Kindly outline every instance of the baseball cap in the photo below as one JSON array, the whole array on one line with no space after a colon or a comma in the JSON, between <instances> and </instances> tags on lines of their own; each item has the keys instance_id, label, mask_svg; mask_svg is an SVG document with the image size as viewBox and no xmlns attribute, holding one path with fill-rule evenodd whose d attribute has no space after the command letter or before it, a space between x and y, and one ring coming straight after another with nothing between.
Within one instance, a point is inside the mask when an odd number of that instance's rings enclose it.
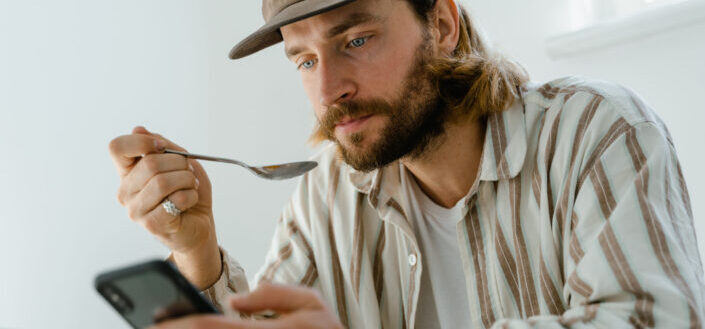
<instances>
[{"instance_id":1,"label":"baseball cap","mask_svg":"<svg viewBox=\"0 0 705 329\"><path fill-rule=\"evenodd\" d=\"M265 21L264 25L233 47L229 54L230 59L239 59L283 41L280 31L280 27L332 10L355 1L356 0L263 0L262 11Z\"/></svg>"}]
</instances>

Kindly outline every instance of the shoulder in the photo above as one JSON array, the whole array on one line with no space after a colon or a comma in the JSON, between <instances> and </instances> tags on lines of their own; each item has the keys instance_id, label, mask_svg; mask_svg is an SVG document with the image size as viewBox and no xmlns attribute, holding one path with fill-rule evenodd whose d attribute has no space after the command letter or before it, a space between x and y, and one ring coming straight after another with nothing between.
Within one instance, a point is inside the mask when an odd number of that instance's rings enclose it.
<instances>
[{"instance_id":1,"label":"shoulder","mask_svg":"<svg viewBox=\"0 0 705 329\"><path fill-rule=\"evenodd\" d=\"M661 121L654 112L637 93L630 89L617 83L575 76L570 76L557 79L541 84L530 84L525 87L524 94L525 102L547 109L570 113L581 112L584 119L596 118L605 121L615 121L619 119L625 120L629 125L633 126L643 122L652 122L661 125Z\"/></svg>"},{"instance_id":2,"label":"shoulder","mask_svg":"<svg viewBox=\"0 0 705 329\"><path fill-rule=\"evenodd\" d=\"M522 94L526 108L544 112L546 121L550 121L555 129L554 133L562 133L563 137L580 138L581 141L589 141L590 137L603 137L608 134L642 125L654 126L670 142L671 138L664 124L652 108L635 91L616 83L580 77L571 76L553 80L543 84L529 84L524 87ZM550 133L550 129L546 129L545 133Z\"/></svg>"},{"instance_id":3,"label":"shoulder","mask_svg":"<svg viewBox=\"0 0 705 329\"><path fill-rule=\"evenodd\" d=\"M630 89L615 83L578 77L567 77L540 84L529 84L522 89L522 96L526 112L539 119L533 121L533 131L539 134L537 146L543 151L538 154L545 157L547 161L565 165L566 170L574 165L584 165L588 167L615 143L623 143L628 132L640 131L647 132L657 138L672 144L668 130L653 110L640 96Z\"/></svg>"}]
</instances>

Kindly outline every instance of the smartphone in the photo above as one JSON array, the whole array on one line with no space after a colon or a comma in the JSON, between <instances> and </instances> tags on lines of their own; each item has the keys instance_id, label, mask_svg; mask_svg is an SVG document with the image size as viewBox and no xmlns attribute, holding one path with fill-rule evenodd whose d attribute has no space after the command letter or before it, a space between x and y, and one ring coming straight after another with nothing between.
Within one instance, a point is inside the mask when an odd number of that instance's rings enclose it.
<instances>
[{"instance_id":1,"label":"smartphone","mask_svg":"<svg viewBox=\"0 0 705 329\"><path fill-rule=\"evenodd\" d=\"M219 314L218 310L184 277L172 263L162 260L154 260L102 273L97 276L94 283L97 291L133 328L139 329L147 327L165 320L193 314Z\"/></svg>"}]
</instances>

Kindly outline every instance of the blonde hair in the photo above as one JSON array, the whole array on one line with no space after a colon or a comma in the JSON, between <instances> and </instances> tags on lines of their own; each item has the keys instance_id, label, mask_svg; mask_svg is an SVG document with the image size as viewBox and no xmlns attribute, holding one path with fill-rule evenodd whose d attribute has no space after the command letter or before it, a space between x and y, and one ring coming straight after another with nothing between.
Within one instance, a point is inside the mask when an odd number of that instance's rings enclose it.
<instances>
[{"instance_id":1,"label":"blonde hair","mask_svg":"<svg viewBox=\"0 0 705 329\"><path fill-rule=\"evenodd\" d=\"M439 94L445 103L451 110L451 120L463 118L477 119L493 113L497 113L505 110L513 103L519 92L519 88L529 80L528 75L522 67L494 52L488 47L480 32L475 26L464 8L459 5L460 25L460 32L458 44L451 57L435 58L429 63L429 70L434 76Z\"/></svg>"}]
</instances>

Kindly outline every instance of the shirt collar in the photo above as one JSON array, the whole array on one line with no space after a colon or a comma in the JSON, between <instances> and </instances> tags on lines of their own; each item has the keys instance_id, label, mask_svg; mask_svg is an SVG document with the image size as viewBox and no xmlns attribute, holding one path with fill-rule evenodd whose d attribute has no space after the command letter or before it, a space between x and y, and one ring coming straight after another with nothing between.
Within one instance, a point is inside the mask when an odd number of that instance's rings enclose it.
<instances>
[{"instance_id":1,"label":"shirt collar","mask_svg":"<svg viewBox=\"0 0 705 329\"><path fill-rule=\"evenodd\" d=\"M483 148L483 158L481 164L481 180L491 181L512 179L517 176L523 167L526 156L527 148L527 144L526 125L524 111L524 105L521 97L518 97L510 108L500 113L491 114L487 119L487 126L485 140Z\"/></svg>"},{"instance_id":2,"label":"shirt collar","mask_svg":"<svg viewBox=\"0 0 705 329\"><path fill-rule=\"evenodd\" d=\"M518 96L512 106L503 112L492 114L487 117L485 142L484 141L480 171L480 180L489 181L506 180L516 177L522 169L527 151L527 141L523 99ZM389 188L398 188L399 184L389 184L384 182L391 180L397 182L401 165L398 160L384 167L368 172L357 171L350 167L349 178L352 183L359 192L369 194L371 202L376 206L376 201L380 194L385 195L391 195L390 191L383 191Z\"/></svg>"}]
</instances>

